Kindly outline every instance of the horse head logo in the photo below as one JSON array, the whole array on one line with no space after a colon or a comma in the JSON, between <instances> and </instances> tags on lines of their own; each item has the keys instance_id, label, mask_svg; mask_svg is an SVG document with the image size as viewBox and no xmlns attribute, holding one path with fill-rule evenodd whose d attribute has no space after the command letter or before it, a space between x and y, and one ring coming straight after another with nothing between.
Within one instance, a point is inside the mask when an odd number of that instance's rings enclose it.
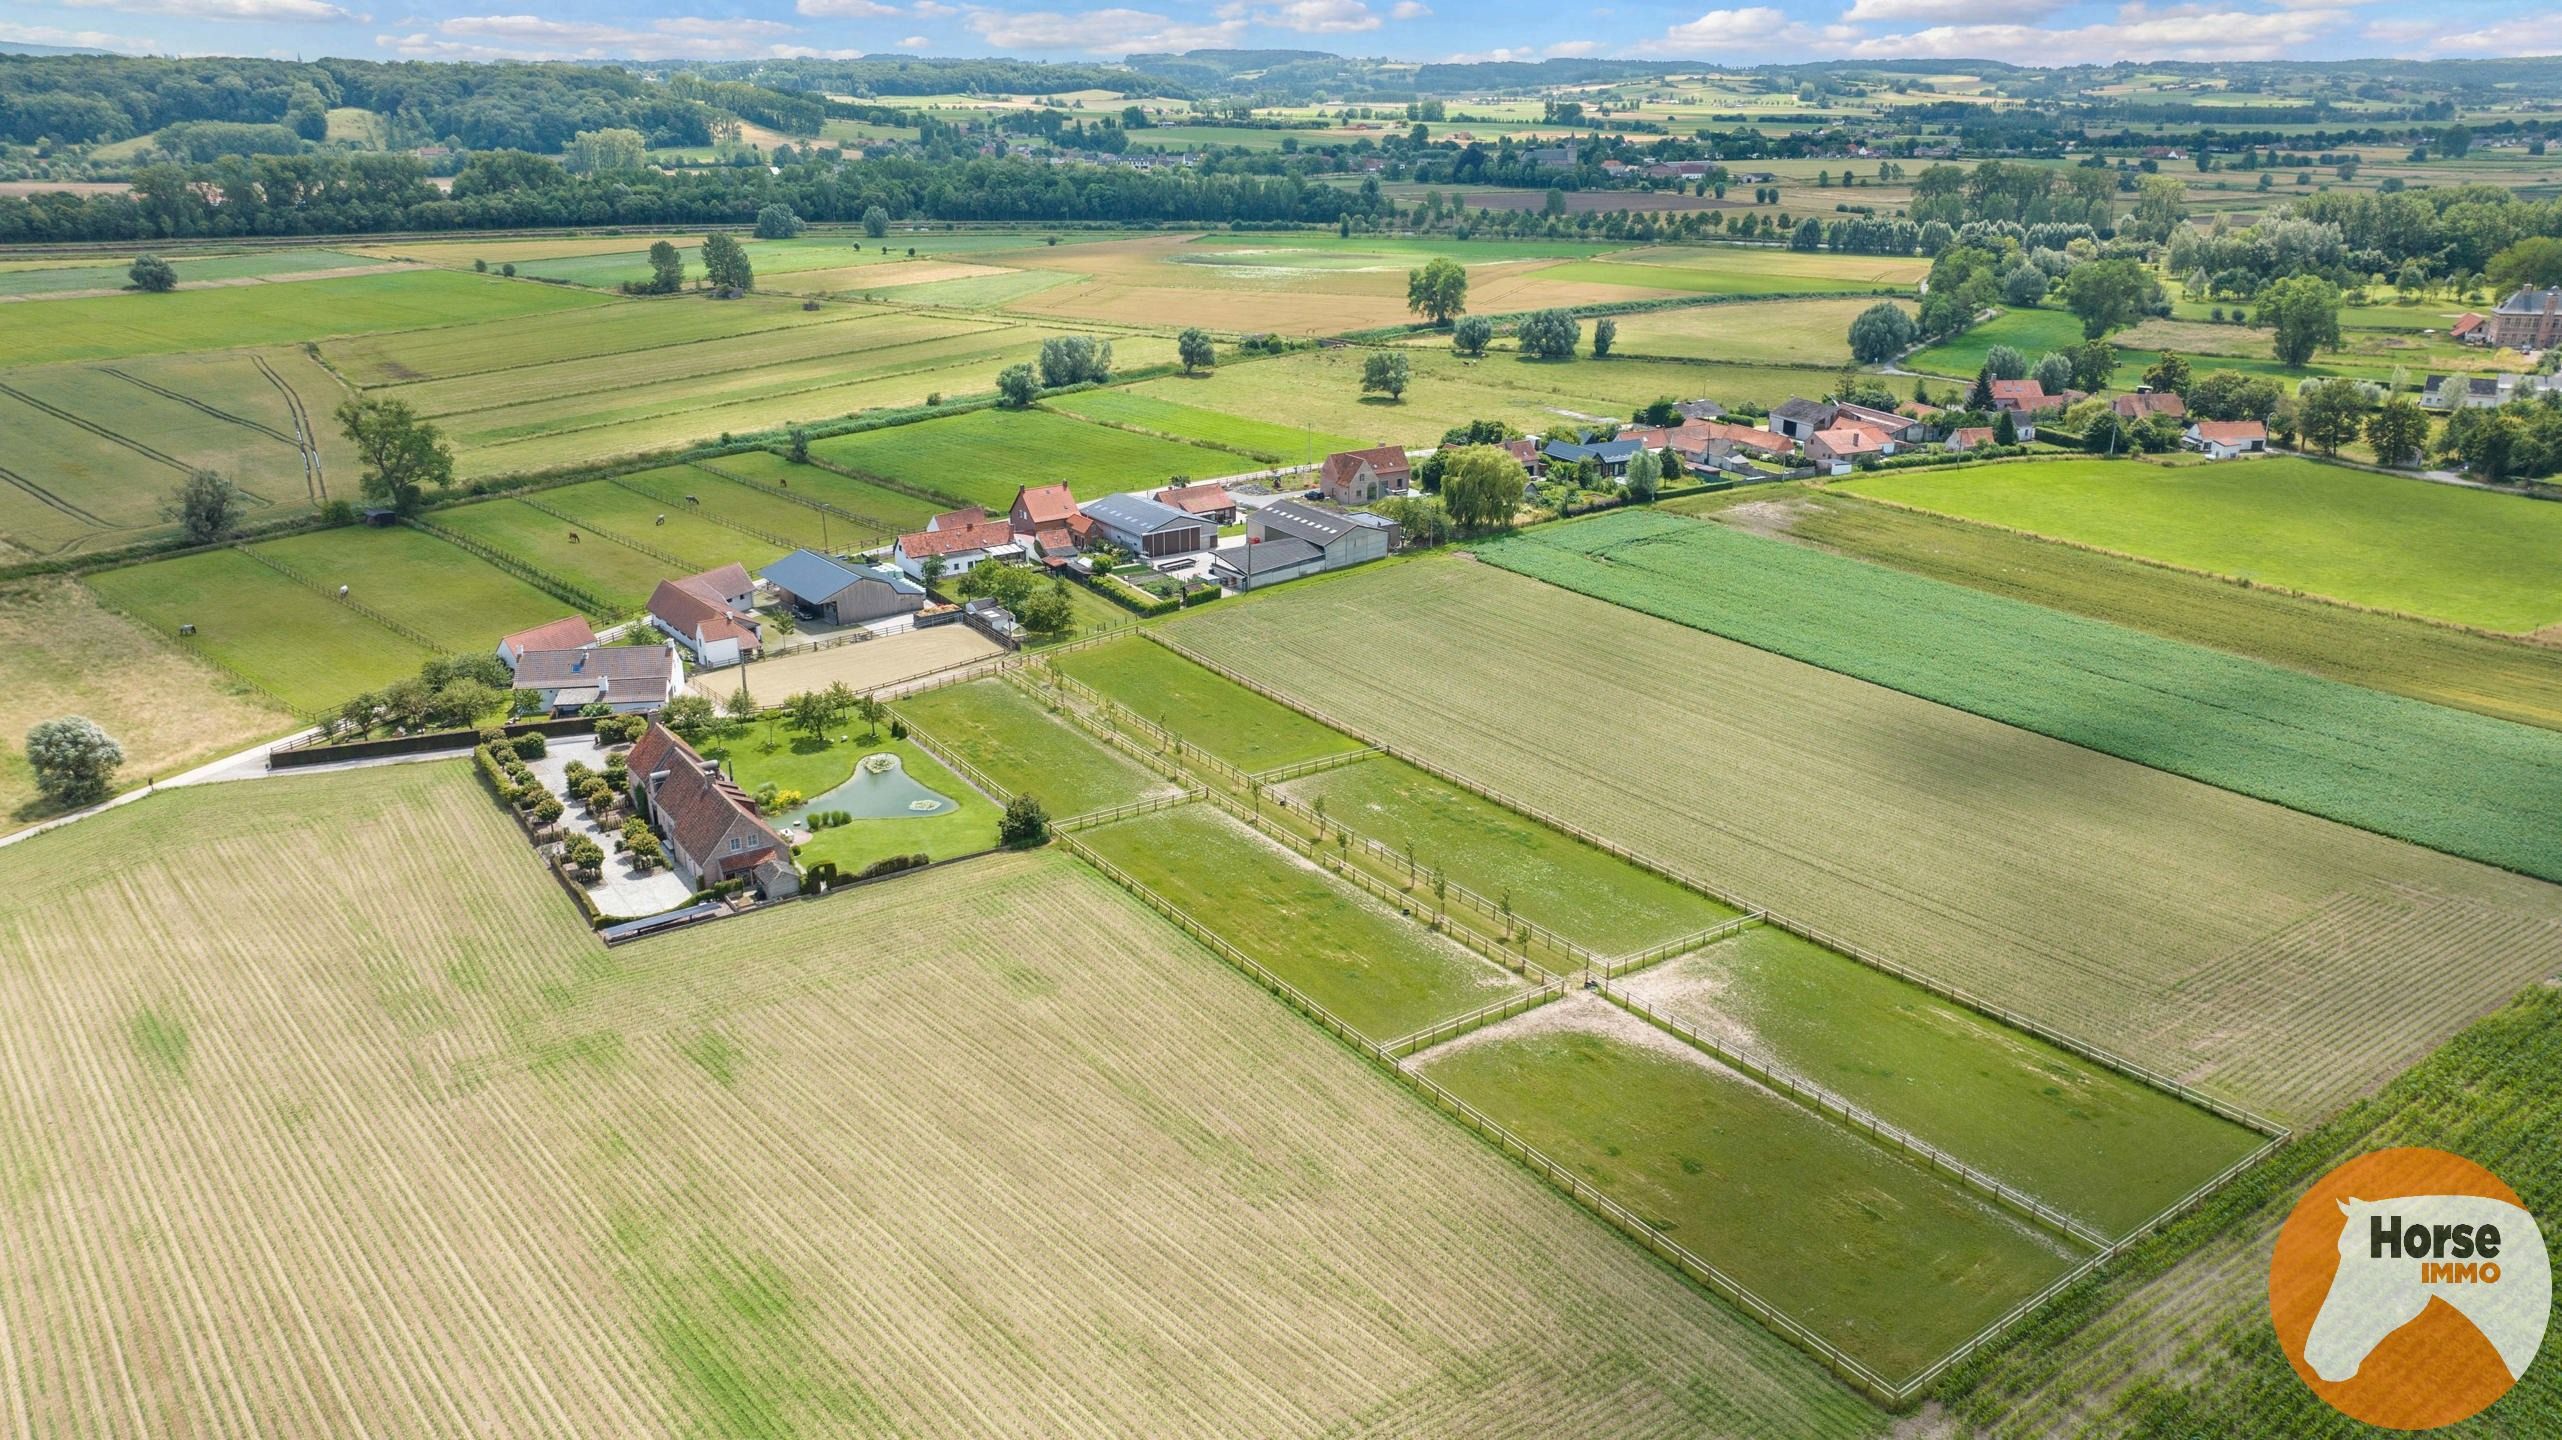
<instances>
[{"instance_id":1,"label":"horse head logo","mask_svg":"<svg viewBox=\"0 0 2562 1440\"><path fill-rule=\"evenodd\" d=\"M2495 1349L2513 1379L2523 1373L2540 1346L2551 1305L2550 1259L2531 1215L2518 1206L2479 1195L2423 1195L2380 1201L2343 1199L2337 1270L2305 1341L2303 1360L2322 1380L2335 1383L2353 1378L2381 1341L2419 1317L2432 1299L2444 1301L2467 1319Z\"/></svg>"}]
</instances>

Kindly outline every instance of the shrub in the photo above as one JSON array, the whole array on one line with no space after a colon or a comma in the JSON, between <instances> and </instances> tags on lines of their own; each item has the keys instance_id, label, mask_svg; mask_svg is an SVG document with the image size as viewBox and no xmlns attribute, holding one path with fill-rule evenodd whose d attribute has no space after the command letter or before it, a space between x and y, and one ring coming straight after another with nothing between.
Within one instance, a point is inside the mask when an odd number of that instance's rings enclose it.
<instances>
[{"instance_id":1,"label":"shrub","mask_svg":"<svg viewBox=\"0 0 2562 1440\"><path fill-rule=\"evenodd\" d=\"M902 720L893 717L889 728L891 739L898 740L907 738L908 731Z\"/></svg>"},{"instance_id":2,"label":"shrub","mask_svg":"<svg viewBox=\"0 0 2562 1440\"><path fill-rule=\"evenodd\" d=\"M833 884L839 877L839 868L834 861L820 861L808 868L803 877L805 884L811 887L821 887Z\"/></svg>"},{"instance_id":3,"label":"shrub","mask_svg":"<svg viewBox=\"0 0 2562 1440\"><path fill-rule=\"evenodd\" d=\"M539 732L530 732L513 737L513 749L519 757L529 760L543 758L547 753L547 738Z\"/></svg>"},{"instance_id":4,"label":"shrub","mask_svg":"<svg viewBox=\"0 0 2562 1440\"><path fill-rule=\"evenodd\" d=\"M529 816L537 825L548 825L561 819L565 812L564 804L556 797L544 793L529 811Z\"/></svg>"},{"instance_id":5,"label":"shrub","mask_svg":"<svg viewBox=\"0 0 2562 1440\"><path fill-rule=\"evenodd\" d=\"M931 863L930 856L922 853L886 857L874 861L857 874L856 879L867 879L896 873L908 869L921 867Z\"/></svg>"},{"instance_id":6,"label":"shrub","mask_svg":"<svg viewBox=\"0 0 2562 1440\"><path fill-rule=\"evenodd\" d=\"M581 761L573 760L565 765L563 782L565 791L571 794L582 794L589 784L597 778L597 772Z\"/></svg>"},{"instance_id":7,"label":"shrub","mask_svg":"<svg viewBox=\"0 0 2562 1440\"><path fill-rule=\"evenodd\" d=\"M1037 799L1028 795L1018 795L1009 801L1001 821L999 833L1000 842L1008 847L1027 848L1046 844L1050 834L1048 817L1045 809Z\"/></svg>"},{"instance_id":8,"label":"shrub","mask_svg":"<svg viewBox=\"0 0 2562 1440\"><path fill-rule=\"evenodd\" d=\"M646 728L647 722L644 716L636 714L608 714L597 718L595 732L598 743L608 745L627 744L637 740Z\"/></svg>"},{"instance_id":9,"label":"shrub","mask_svg":"<svg viewBox=\"0 0 2562 1440\"><path fill-rule=\"evenodd\" d=\"M592 877L601 872L605 859L605 854L601 846L591 838L583 835L573 835L564 843L564 861L574 870Z\"/></svg>"},{"instance_id":10,"label":"shrub","mask_svg":"<svg viewBox=\"0 0 2562 1440\"><path fill-rule=\"evenodd\" d=\"M477 731L477 740L479 744L490 747L494 750L507 744L509 739L504 729L499 726L487 726Z\"/></svg>"}]
</instances>

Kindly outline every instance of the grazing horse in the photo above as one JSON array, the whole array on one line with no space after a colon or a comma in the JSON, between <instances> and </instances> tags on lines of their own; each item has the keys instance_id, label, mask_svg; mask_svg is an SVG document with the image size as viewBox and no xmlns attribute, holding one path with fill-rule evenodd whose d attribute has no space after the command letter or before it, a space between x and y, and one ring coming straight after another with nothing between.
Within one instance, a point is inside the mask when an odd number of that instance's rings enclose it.
<instances>
[{"instance_id":1,"label":"grazing horse","mask_svg":"<svg viewBox=\"0 0 2562 1440\"><path fill-rule=\"evenodd\" d=\"M579 541L579 533L574 530L568 531L568 542L576 545Z\"/></svg>"},{"instance_id":2,"label":"grazing horse","mask_svg":"<svg viewBox=\"0 0 2562 1440\"><path fill-rule=\"evenodd\" d=\"M2551 1306L2550 1260L2533 1217L2520 1207L2480 1195L2432 1195L2377 1201L2345 1199L2338 1203L2346 1219L2339 1242L2339 1266L2304 1344L2304 1362L2323 1380L2335 1383L2353 1378L2378 1344L2421 1314L2432 1299L2442 1300L2465 1316L2492 1345L2513 1377L2522 1373L2540 1348Z\"/></svg>"}]
</instances>

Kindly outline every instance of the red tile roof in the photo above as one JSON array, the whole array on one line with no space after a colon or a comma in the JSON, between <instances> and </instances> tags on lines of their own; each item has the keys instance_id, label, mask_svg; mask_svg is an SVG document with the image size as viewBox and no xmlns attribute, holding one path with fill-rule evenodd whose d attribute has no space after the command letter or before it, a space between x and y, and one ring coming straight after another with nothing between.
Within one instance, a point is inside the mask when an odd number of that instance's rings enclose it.
<instances>
[{"instance_id":1,"label":"red tile roof","mask_svg":"<svg viewBox=\"0 0 2562 1440\"><path fill-rule=\"evenodd\" d=\"M2268 433L2264 422L2253 420L2219 421L2212 420L2198 420L2188 428L2200 439L2207 442L2229 444L2254 440L2265 441Z\"/></svg>"},{"instance_id":2,"label":"red tile roof","mask_svg":"<svg viewBox=\"0 0 2562 1440\"><path fill-rule=\"evenodd\" d=\"M1995 443L1996 432L1993 427L1961 427L1951 432L1949 439L1953 447L1962 449Z\"/></svg>"},{"instance_id":3,"label":"red tile roof","mask_svg":"<svg viewBox=\"0 0 2562 1440\"><path fill-rule=\"evenodd\" d=\"M1063 522L1080 513L1069 487L1064 483L1024 488L1019 491L1010 513L1013 520L1025 523L1025 528L1037 530L1049 525Z\"/></svg>"},{"instance_id":4,"label":"red tile roof","mask_svg":"<svg viewBox=\"0 0 2562 1440\"><path fill-rule=\"evenodd\" d=\"M2034 410L2042 408L2051 403L2054 397L2049 396L2038 380L2030 378L2017 380L1994 380L1990 382L1990 392L1997 406Z\"/></svg>"},{"instance_id":5,"label":"red tile roof","mask_svg":"<svg viewBox=\"0 0 2562 1440\"><path fill-rule=\"evenodd\" d=\"M1187 485L1167 487L1156 492L1153 497L1159 502L1189 514L1198 515L1234 508L1235 502L1222 485Z\"/></svg>"},{"instance_id":6,"label":"red tile roof","mask_svg":"<svg viewBox=\"0 0 2562 1440\"><path fill-rule=\"evenodd\" d=\"M2458 318L2451 326L2450 335L2457 337L2461 337L2482 326L2486 318L2477 313L2467 312Z\"/></svg>"},{"instance_id":7,"label":"red tile roof","mask_svg":"<svg viewBox=\"0 0 2562 1440\"><path fill-rule=\"evenodd\" d=\"M660 581L648 601L647 611L674 629L703 643L726 639L737 640L744 651L761 649L761 636L747 619L736 614L716 594L706 595L704 591L711 588L702 576Z\"/></svg>"},{"instance_id":8,"label":"red tile roof","mask_svg":"<svg viewBox=\"0 0 2562 1440\"><path fill-rule=\"evenodd\" d=\"M789 844L758 814L753 800L682 740L654 721L628 755L629 770L644 786L659 827L671 844L695 870L719 877L752 869L765 858L789 855ZM737 853L728 851L724 842L734 834L745 842Z\"/></svg>"},{"instance_id":9,"label":"red tile roof","mask_svg":"<svg viewBox=\"0 0 2562 1440\"><path fill-rule=\"evenodd\" d=\"M1327 484L1351 481L1365 462L1384 482L1401 483L1410 473L1410 464L1402 447L1389 445L1331 454L1326 457L1321 468L1321 479Z\"/></svg>"},{"instance_id":10,"label":"red tile roof","mask_svg":"<svg viewBox=\"0 0 2562 1440\"><path fill-rule=\"evenodd\" d=\"M2184 399L2177 393L2164 391L2119 395L2112 402L2112 407L2117 414L2130 418L2139 418L2156 414L2184 417L2187 413Z\"/></svg>"},{"instance_id":11,"label":"red tile roof","mask_svg":"<svg viewBox=\"0 0 2562 1440\"><path fill-rule=\"evenodd\" d=\"M599 642L587 617L574 615L506 636L500 642L503 647L520 655L528 651L577 649L593 646Z\"/></svg>"},{"instance_id":12,"label":"red tile roof","mask_svg":"<svg viewBox=\"0 0 2562 1440\"><path fill-rule=\"evenodd\" d=\"M1015 532L1007 522L989 521L951 529L913 532L900 537L897 544L902 555L919 558L968 550L990 549L1015 543Z\"/></svg>"},{"instance_id":13,"label":"red tile roof","mask_svg":"<svg viewBox=\"0 0 2562 1440\"><path fill-rule=\"evenodd\" d=\"M927 530L942 530L984 523L988 517L983 506L969 506L938 514L929 519Z\"/></svg>"},{"instance_id":14,"label":"red tile roof","mask_svg":"<svg viewBox=\"0 0 2562 1440\"><path fill-rule=\"evenodd\" d=\"M1810 438L1810 444L1819 445L1837 455L1882 452L1886 438L1872 428L1862 427L1838 427L1815 432Z\"/></svg>"}]
</instances>

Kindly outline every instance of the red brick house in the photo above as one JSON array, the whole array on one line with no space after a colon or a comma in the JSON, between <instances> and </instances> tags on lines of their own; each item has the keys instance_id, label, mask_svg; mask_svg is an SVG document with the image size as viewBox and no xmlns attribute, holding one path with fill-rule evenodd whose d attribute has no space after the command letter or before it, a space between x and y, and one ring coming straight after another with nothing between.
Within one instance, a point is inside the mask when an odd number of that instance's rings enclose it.
<instances>
[{"instance_id":1,"label":"red brick house","mask_svg":"<svg viewBox=\"0 0 2562 1440\"><path fill-rule=\"evenodd\" d=\"M1405 493L1410 481L1410 464L1402 447L1381 446L1329 455L1320 468L1319 489L1327 500L1346 506L1368 504L1387 495Z\"/></svg>"},{"instance_id":2,"label":"red brick house","mask_svg":"<svg viewBox=\"0 0 2562 1440\"><path fill-rule=\"evenodd\" d=\"M2165 391L2144 391L2117 396L2111 402L2114 413L2128 420L2140 420L2153 415L2164 415L2184 419L2187 414L2184 398L2177 393Z\"/></svg>"},{"instance_id":3,"label":"red brick house","mask_svg":"<svg viewBox=\"0 0 2562 1440\"><path fill-rule=\"evenodd\" d=\"M1158 502L1216 525L1233 524L1237 517L1237 504L1224 487L1213 484L1172 486L1156 491L1152 498Z\"/></svg>"},{"instance_id":4,"label":"red brick house","mask_svg":"<svg viewBox=\"0 0 2562 1440\"><path fill-rule=\"evenodd\" d=\"M753 799L662 724L653 723L627 756L635 808L661 834L674 872L696 891L732 880L745 880L765 899L798 893L799 879L788 842L758 813Z\"/></svg>"}]
</instances>

